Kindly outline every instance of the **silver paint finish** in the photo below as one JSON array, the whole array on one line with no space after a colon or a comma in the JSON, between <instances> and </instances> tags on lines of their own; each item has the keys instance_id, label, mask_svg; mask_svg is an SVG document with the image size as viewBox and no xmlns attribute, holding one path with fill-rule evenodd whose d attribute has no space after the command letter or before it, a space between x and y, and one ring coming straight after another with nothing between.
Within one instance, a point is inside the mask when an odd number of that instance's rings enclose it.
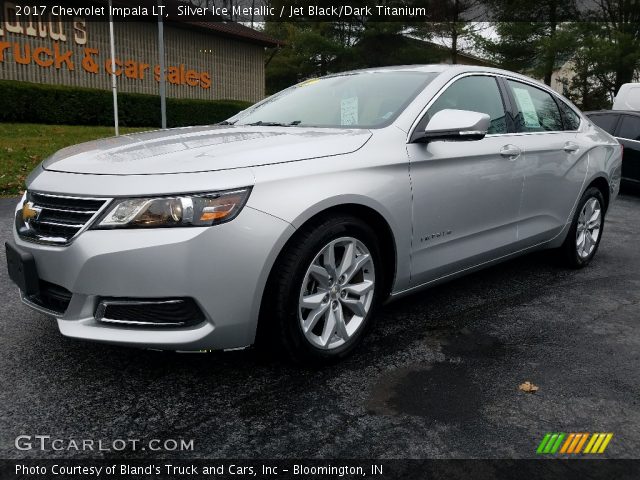
<instances>
[{"instance_id":1,"label":"silver paint finish","mask_svg":"<svg viewBox=\"0 0 640 480\"><path fill-rule=\"evenodd\" d=\"M137 133L79 144L61 150L43 162L43 168L53 171L97 175L142 175L188 173L234 169L283 162L292 162L312 158L325 157L350 153L361 147L372 134L366 130L290 128L268 129L246 126L242 128L211 126L207 127L193 127Z\"/></svg>"},{"instance_id":2,"label":"silver paint finish","mask_svg":"<svg viewBox=\"0 0 640 480\"><path fill-rule=\"evenodd\" d=\"M489 115L476 112L451 109L444 109L434 114L425 128L425 135L430 138L451 134L462 136L469 135L486 135L490 125L490 119Z\"/></svg>"},{"instance_id":3,"label":"silver paint finish","mask_svg":"<svg viewBox=\"0 0 640 480\"><path fill-rule=\"evenodd\" d=\"M370 130L288 127L198 127L146 133L82 144L57 153L29 176L28 189L53 194L116 198L134 196L205 192L253 186L252 192L243 211L231 222L207 228L171 228L147 230L86 230L67 247L37 245L13 236L19 247L34 254L40 277L73 291L70 307L57 323L64 335L113 343L182 350L243 347L253 343L265 284L278 254L297 229L313 216L328 209L355 205L369 210L385 222L393 237L394 251L381 252L395 263L392 298L534 249L558 246L565 240L579 198L592 181L601 179L608 183L610 202L616 198L620 180L621 151L618 143L580 114L582 123L576 132L486 135L482 140L407 143L413 131L432 100L460 76L483 74L518 79L558 96L547 87L519 74L482 67L440 66L397 67L440 73L388 127ZM94 319L99 297L193 297L205 313L207 321L195 327L166 330L145 329L102 324Z\"/></svg>"}]
</instances>

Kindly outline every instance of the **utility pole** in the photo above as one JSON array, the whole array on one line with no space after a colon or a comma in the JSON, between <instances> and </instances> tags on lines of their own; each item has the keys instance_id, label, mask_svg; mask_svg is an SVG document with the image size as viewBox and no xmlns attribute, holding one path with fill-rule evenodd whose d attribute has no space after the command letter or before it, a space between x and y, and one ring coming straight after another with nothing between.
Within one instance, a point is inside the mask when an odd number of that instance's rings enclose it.
<instances>
[{"instance_id":1,"label":"utility pole","mask_svg":"<svg viewBox=\"0 0 640 480\"><path fill-rule=\"evenodd\" d=\"M167 129L166 103L166 73L165 62L164 39L163 21L162 14L163 8L159 8L158 9L158 40L159 62L160 70L161 74L160 79L160 87L161 115L161 129ZM163 4L163 0L158 0L158 6L161 7Z\"/></svg>"},{"instance_id":2,"label":"utility pole","mask_svg":"<svg viewBox=\"0 0 640 480\"><path fill-rule=\"evenodd\" d=\"M109 0L108 6L109 10L109 21L110 43L111 65L112 89L113 99L115 135L119 136L118 102L117 97L117 80L115 72L116 68L115 50L114 31L112 11L112 0Z\"/></svg>"}]
</instances>

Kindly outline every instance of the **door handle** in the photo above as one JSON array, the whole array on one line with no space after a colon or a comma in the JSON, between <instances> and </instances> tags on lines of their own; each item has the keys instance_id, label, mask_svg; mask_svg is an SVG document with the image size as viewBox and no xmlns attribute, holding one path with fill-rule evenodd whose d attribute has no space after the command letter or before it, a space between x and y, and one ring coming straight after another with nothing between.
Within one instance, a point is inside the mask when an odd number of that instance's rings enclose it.
<instances>
[{"instance_id":1,"label":"door handle","mask_svg":"<svg viewBox=\"0 0 640 480\"><path fill-rule=\"evenodd\" d=\"M579 146L576 144L572 142L568 142L564 145L563 149L565 152L570 153L574 153L578 151L579 150Z\"/></svg>"},{"instance_id":2,"label":"door handle","mask_svg":"<svg viewBox=\"0 0 640 480\"><path fill-rule=\"evenodd\" d=\"M511 161L517 158L522 152L520 148L514 145L509 144L504 146L500 149L500 155L504 157L508 157Z\"/></svg>"}]
</instances>

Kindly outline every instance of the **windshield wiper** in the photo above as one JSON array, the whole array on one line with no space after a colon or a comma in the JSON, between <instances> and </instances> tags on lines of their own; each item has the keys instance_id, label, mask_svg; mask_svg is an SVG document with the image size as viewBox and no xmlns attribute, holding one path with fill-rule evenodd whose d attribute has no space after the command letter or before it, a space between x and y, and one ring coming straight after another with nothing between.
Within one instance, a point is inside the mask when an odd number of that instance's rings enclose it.
<instances>
[{"instance_id":1,"label":"windshield wiper","mask_svg":"<svg viewBox=\"0 0 640 480\"><path fill-rule=\"evenodd\" d=\"M284 127L295 126L301 123L300 119L287 124L279 122L258 121L256 122L246 124L246 125L251 126L277 126Z\"/></svg>"}]
</instances>

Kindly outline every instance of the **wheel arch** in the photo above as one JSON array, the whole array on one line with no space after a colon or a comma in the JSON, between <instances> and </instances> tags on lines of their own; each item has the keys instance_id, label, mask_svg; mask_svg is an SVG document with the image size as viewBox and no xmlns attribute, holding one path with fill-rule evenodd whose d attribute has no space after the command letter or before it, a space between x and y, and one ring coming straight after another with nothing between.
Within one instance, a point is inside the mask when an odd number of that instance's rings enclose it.
<instances>
[{"instance_id":1,"label":"wheel arch","mask_svg":"<svg viewBox=\"0 0 640 480\"><path fill-rule=\"evenodd\" d=\"M583 195L589 188L593 187L597 188L602 193L605 203L605 212L607 211L610 203L610 198L611 194L610 187L608 180L603 176L597 176L589 182L583 192Z\"/></svg>"},{"instance_id":2,"label":"wheel arch","mask_svg":"<svg viewBox=\"0 0 640 480\"><path fill-rule=\"evenodd\" d=\"M261 330L268 322L267 314L269 306L266 300L270 296L274 283L275 273L283 255L291 244L298 238L298 234L306 228L326 217L341 214L347 214L364 220L371 225L376 233L380 243L381 257L384 267L384 288L383 299L390 294L396 278L398 262L398 248L392 225L384 215L370 205L354 202L341 203L309 210L301 215L291 223L296 229L284 243L271 266L260 300L256 340L261 337ZM385 255L385 252L393 252L389 255Z\"/></svg>"}]
</instances>

